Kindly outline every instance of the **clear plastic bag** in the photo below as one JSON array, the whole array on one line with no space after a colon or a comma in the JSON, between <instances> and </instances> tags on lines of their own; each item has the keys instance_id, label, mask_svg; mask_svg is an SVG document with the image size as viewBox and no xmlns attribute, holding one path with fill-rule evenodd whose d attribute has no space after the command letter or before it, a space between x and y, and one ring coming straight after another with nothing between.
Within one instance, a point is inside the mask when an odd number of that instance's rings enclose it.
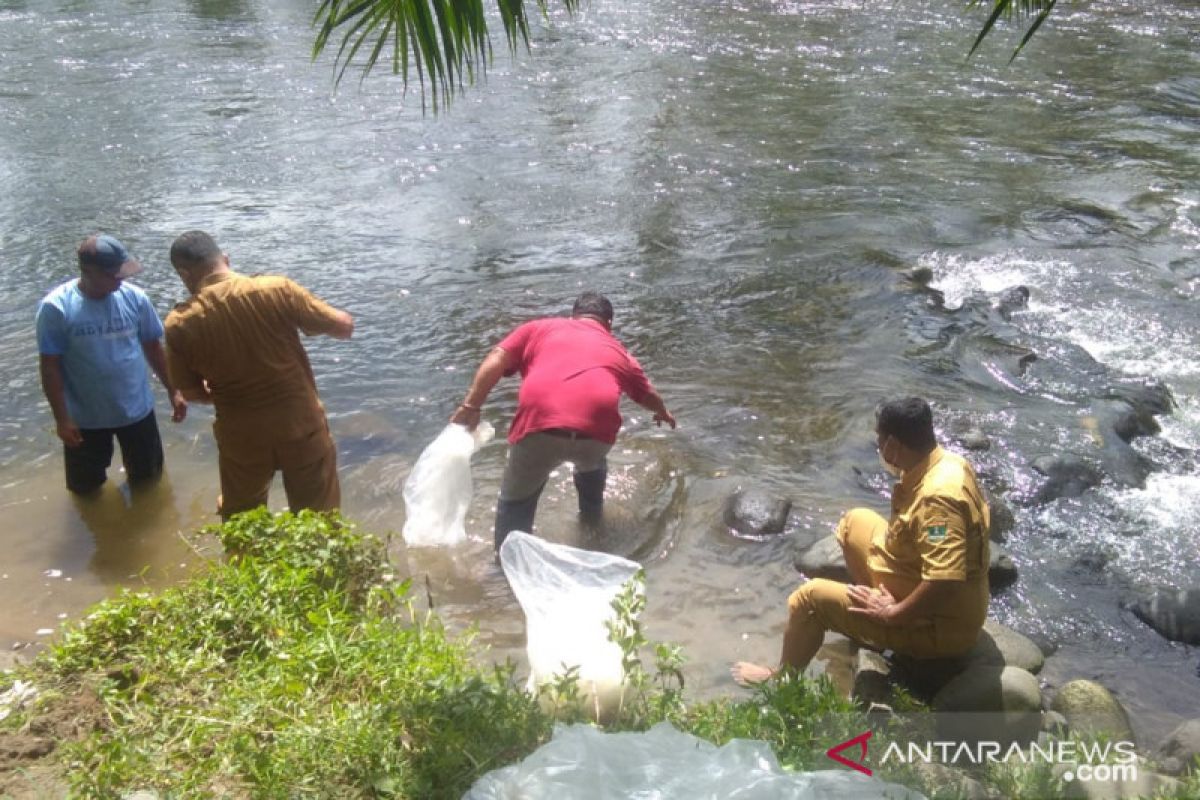
<instances>
[{"instance_id":1,"label":"clear plastic bag","mask_svg":"<svg viewBox=\"0 0 1200 800\"><path fill-rule=\"evenodd\" d=\"M609 640L605 622L615 618L611 603L621 589L641 568L638 563L618 556L551 543L523 532L515 531L508 535L500 549L501 565L526 617L527 653L531 671L529 685L531 690L577 666L580 689L606 702L616 697L622 681L621 652L618 646Z\"/></svg>"},{"instance_id":2,"label":"clear plastic bag","mask_svg":"<svg viewBox=\"0 0 1200 800\"><path fill-rule=\"evenodd\" d=\"M737 738L721 747L678 730L665 721L644 732L605 733L588 725L559 726L552 739L520 763L486 773L464 794L464 800L620 800L631 798L654 798L658 800L826 800L923 800L922 794L848 769L793 773L784 772L767 742Z\"/></svg>"},{"instance_id":3,"label":"clear plastic bag","mask_svg":"<svg viewBox=\"0 0 1200 800\"><path fill-rule=\"evenodd\" d=\"M409 546L443 546L459 544L466 539L464 522L473 491L470 463L471 454L494 437L494 430L489 423L481 421L473 433L461 425L450 423L421 454L405 482L403 493L407 517L401 534Z\"/></svg>"}]
</instances>

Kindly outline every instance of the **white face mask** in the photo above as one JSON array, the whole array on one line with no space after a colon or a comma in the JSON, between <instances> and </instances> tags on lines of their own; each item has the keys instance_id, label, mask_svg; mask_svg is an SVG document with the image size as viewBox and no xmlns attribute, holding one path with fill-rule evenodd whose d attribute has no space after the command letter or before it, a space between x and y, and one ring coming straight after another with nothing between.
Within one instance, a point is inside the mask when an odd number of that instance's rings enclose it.
<instances>
[{"instance_id":1,"label":"white face mask","mask_svg":"<svg viewBox=\"0 0 1200 800\"><path fill-rule=\"evenodd\" d=\"M886 460L883 453L883 446L880 446L878 453L880 462L883 468L894 478L899 479L902 477L903 472L900 468Z\"/></svg>"}]
</instances>

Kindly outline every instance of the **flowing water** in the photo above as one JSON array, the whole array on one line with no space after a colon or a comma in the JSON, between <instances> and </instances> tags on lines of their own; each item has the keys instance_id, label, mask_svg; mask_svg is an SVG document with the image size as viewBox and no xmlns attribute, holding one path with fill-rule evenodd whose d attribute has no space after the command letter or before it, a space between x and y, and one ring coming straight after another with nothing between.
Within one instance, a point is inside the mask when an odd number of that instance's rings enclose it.
<instances>
[{"instance_id":1,"label":"flowing water","mask_svg":"<svg viewBox=\"0 0 1200 800\"><path fill-rule=\"evenodd\" d=\"M353 341L312 340L308 345L339 449L346 512L371 531L399 531L403 522L402 482L416 457L443 425L487 349L519 321L562 312L585 286L609 293L617 308L615 331L637 355L681 422L677 432L657 431L634 405L613 455L609 533L587 544L638 557L648 567L648 634L685 646L690 687L702 696L733 691L725 670L734 658L775 658L797 549L826 534L846 506L883 503L887 486L875 458L871 411L880 397L915 392L933 401L944 442L958 450L965 430L983 429L993 446L971 458L1017 520L1007 542L1022 579L993 604L997 618L1059 645L1044 678L1096 677L1117 691L1150 741L1184 717L1200 716L1196 649L1168 643L1118 605L1131 586L1200 584L1200 480L1192 450L1200 446L1200 373L1194 308L1200 276L1200 10L1189 0L1104 0L1062 7L1014 64L1006 64L1016 30L1001 33L971 62L963 58L981 21L952 0L779 2L595 0L574 20L557 11L535 33L532 53L498 57L487 78L438 116L422 116L419 91L381 73L333 93L329 60L309 61L311 2L275 0L75 0L53 4L0 0L0 419L1 645L40 642L117 586L168 585L202 561L185 532L212 521L217 477L208 409L164 429L169 476L150 494L129 496L117 474L97 502L75 503L62 488L61 459L38 383L32 321L39 297L74 273L73 248L89 231L115 232L148 267L138 279L163 314L185 293L166 260L170 240L189 227L214 231L240 271L286 273L357 317ZM393 556L456 628L476 624L493 657L521 656L523 617L490 555L490 516L505 455L502 440L478 454L470 544L450 552L407 551L395 536ZM1078 497L1034 503L1034 458L1066 452L1104 462L1094 419L1109 384L1162 381L1178 401L1159 435L1135 443L1157 465L1142 487L1110 480ZM720 514L727 495L752 482L795 501L787 534L761 543L731 537ZM538 528L561 541L577 541L567 472L551 481ZM503 432L515 404L515 382L500 385L485 413ZM1023 283L1031 302L1006 318L991 308L1000 291Z\"/></svg>"}]
</instances>

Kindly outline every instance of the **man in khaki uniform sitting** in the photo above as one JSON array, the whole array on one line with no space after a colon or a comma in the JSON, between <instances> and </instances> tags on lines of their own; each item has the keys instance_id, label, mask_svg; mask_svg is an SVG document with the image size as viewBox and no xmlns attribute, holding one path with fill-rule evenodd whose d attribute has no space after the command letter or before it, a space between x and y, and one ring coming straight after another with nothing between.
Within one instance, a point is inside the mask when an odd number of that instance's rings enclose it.
<instances>
[{"instance_id":1,"label":"man in khaki uniform sitting","mask_svg":"<svg viewBox=\"0 0 1200 800\"><path fill-rule=\"evenodd\" d=\"M190 230L177 238L170 249L171 263L193 296L170 312L165 323L169 373L175 386L190 400L215 404L214 435L218 444L221 494L218 506L223 518L265 504L275 471L281 470L290 509L331 510L340 507L340 488L336 471L336 451L317 392L315 380L298 332L350 339L354 322L347 312L333 308L288 278L272 276L244 276L230 270L229 260L208 233Z\"/></svg>"},{"instance_id":2,"label":"man in khaki uniform sitting","mask_svg":"<svg viewBox=\"0 0 1200 800\"><path fill-rule=\"evenodd\" d=\"M890 521L868 509L856 508L843 515L836 532L853 584L821 579L810 580L789 596L789 621L785 632L779 669L803 670L820 649L826 630L833 630L867 646L924 659L961 655L974 645L985 620L988 605L989 513L971 466L961 457L943 450L936 442L930 406L921 398L907 398L883 403L877 411L876 430L880 457L889 471L901 478L893 489ZM740 684L768 680L778 670L741 661L731 671Z\"/></svg>"}]
</instances>

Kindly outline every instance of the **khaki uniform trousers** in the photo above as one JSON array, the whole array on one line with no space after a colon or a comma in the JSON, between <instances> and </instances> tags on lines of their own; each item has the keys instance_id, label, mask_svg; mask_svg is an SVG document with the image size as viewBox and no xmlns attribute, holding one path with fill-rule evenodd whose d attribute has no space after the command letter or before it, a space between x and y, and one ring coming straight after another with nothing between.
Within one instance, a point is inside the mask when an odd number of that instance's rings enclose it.
<instances>
[{"instance_id":1,"label":"khaki uniform trousers","mask_svg":"<svg viewBox=\"0 0 1200 800\"><path fill-rule=\"evenodd\" d=\"M867 646L881 650L891 650L921 659L960 655L973 645L978 632L959 632L932 620L909 626L887 626L849 610L853 607L845 583L822 579L813 579L804 584L789 597L789 627L810 624L814 617L825 631L833 630ZM909 596L920 581L870 570L868 563L873 538L885 535L889 522L870 509L858 508L845 513L837 528L836 536L854 573L870 575L872 586L884 586L897 601ZM798 659L785 651L782 663L797 663ZM800 639L795 636L787 636L785 642Z\"/></svg>"},{"instance_id":2,"label":"khaki uniform trousers","mask_svg":"<svg viewBox=\"0 0 1200 800\"><path fill-rule=\"evenodd\" d=\"M218 510L223 518L267 504L270 485L276 471L282 471L284 488L292 512L304 509L320 511L334 510L340 507L340 488L336 468L336 448L326 424L322 423L320 427L300 438L281 442L264 442L236 436L218 436L219 470L222 496Z\"/></svg>"}]
</instances>

